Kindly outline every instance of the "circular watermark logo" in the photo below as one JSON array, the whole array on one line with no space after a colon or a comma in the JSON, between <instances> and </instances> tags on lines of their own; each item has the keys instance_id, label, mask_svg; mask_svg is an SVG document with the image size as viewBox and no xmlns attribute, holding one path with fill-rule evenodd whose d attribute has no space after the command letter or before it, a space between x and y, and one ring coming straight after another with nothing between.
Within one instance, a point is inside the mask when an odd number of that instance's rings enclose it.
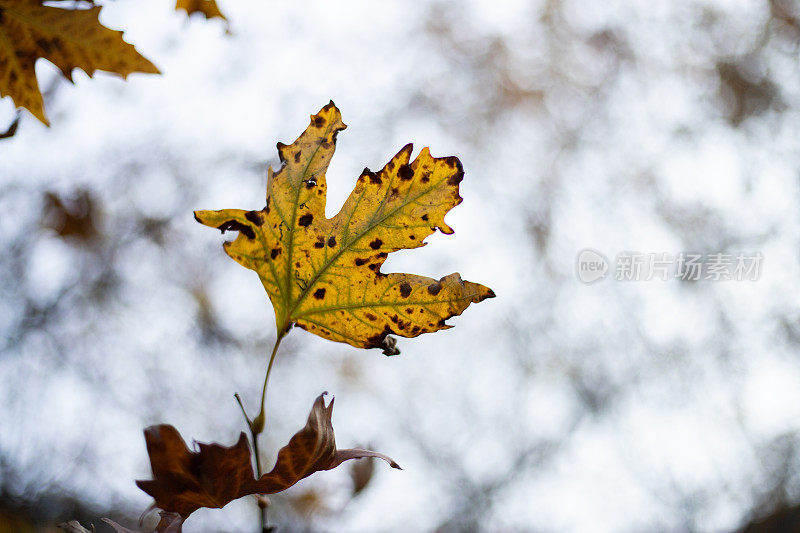
<instances>
[{"instance_id":1,"label":"circular watermark logo","mask_svg":"<svg viewBox=\"0 0 800 533\"><path fill-rule=\"evenodd\" d=\"M609 270L609 262L605 256L599 251L589 248L585 248L578 253L576 260L576 274L578 279L584 283L590 284L605 278Z\"/></svg>"}]
</instances>

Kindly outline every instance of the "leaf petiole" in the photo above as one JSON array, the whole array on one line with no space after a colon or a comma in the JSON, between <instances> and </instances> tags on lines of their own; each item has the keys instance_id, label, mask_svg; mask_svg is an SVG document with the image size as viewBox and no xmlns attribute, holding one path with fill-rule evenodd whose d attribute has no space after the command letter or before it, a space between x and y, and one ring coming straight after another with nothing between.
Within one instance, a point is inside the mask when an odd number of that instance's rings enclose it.
<instances>
[{"instance_id":1,"label":"leaf petiole","mask_svg":"<svg viewBox=\"0 0 800 533\"><path fill-rule=\"evenodd\" d=\"M263 474L260 458L258 439L259 435L264 431L265 425L265 402L268 382L276 355L281 342L289 328L281 328L278 334L270 356L262 389L261 404L260 410L257 416L250 421L237 392L235 396L250 430L256 467L257 479L260 479ZM258 504L260 524L262 533L266 533L273 530L268 526L267 515L267 508L268 500L264 500L258 499Z\"/></svg>"},{"instance_id":2,"label":"leaf petiole","mask_svg":"<svg viewBox=\"0 0 800 533\"><path fill-rule=\"evenodd\" d=\"M265 402L268 383L271 372L276 355L281 342L286 333L285 329L280 333L278 334L272 351L269 360L263 385L262 390L260 413L250 422L251 430L254 435L257 435L263 432L265 424ZM259 476L261 473L259 469Z\"/></svg>"}]
</instances>

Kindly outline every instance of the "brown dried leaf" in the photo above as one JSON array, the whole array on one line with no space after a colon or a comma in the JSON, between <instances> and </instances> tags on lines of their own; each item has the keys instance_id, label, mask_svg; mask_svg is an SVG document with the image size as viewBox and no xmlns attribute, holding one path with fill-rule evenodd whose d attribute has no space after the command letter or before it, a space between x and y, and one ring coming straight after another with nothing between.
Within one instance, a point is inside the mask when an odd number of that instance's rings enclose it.
<instances>
[{"instance_id":1,"label":"brown dried leaf","mask_svg":"<svg viewBox=\"0 0 800 533\"><path fill-rule=\"evenodd\" d=\"M285 447L280 450L275 467L257 481L256 493L275 493L284 490L317 471L333 469L346 460L367 457L378 457L389 463L393 468L402 469L397 463L386 455L373 451L358 449L337 449L331 420L334 400L326 407L324 403L325 391L314 402L305 427L293 436Z\"/></svg>"},{"instance_id":2,"label":"brown dried leaf","mask_svg":"<svg viewBox=\"0 0 800 533\"><path fill-rule=\"evenodd\" d=\"M93 524L91 530L87 529L80 524L77 520L71 520L71 521L59 524L57 527L69 533L94 533L95 531Z\"/></svg>"},{"instance_id":3,"label":"brown dried leaf","mask_svg":"<svg viewBox=\"0 0 800 533\"><path fill-rule=\"evenodd\" d=\"M178 513L166 512L162 511L160 514L161 517L159 522L153 531L147 533L182 533L182 526L184 519ZM103 518L102 520L114 528L117 533L145 533L129 529L107 518Z\"/></svg>"},{"instance_id":4,"label":"brown dried leaf","mask_svg":"<svg viewBox=\"0 0 800 533\"><path fill-rule=\"evenodd\" d=\"M162 512L160 514L161 518L155 529L149 532L129 529L108 518L102 518L102 520L111 526L118 533L182 533L183 518L178 513ZM59 524L58 527L70 533L95 533L95 529L93 524L91 530L85 528L77 520L73 520L66 523Z\"/></svg>"},{"instance_id":5,"label":"brown dried leaf","mask_svg":"<svg viewBox=\"0 0 800 533\"><path fill-rule=\"evenodd\" d=\"M374 474L374 463L371 461L360 461L358 462L351 463L350 470L350 476L353 484L352 491L352 497L354 497L361 493L369 484Z\"/></svg>"},{"instance_id":6,"label":"brown dried leaf","mask_svg":"<svg viewBox=\"0 0 800 533\"><path fill-rule=\"evenodd\" d=\"M88 190L81 189L71 196L60 196L53 192L46 192L43 199L42 226L54 231L61 237L67 239L73 238L82 241L90 241L99 235L98 227L99 211L96 200Z\"/></svg>"},{"instance_id":7,"label":"brown dried leaf","mask_svg":"<svg viewBox=\"0 0 800 533\"><path fill-rule=\"evenodd\" d=\"M177 0L175 7L176 11L182 9L186 11L188 15L192 15L194 13L200 13L205 16L206 19L217 17L227 21L226 17L222 14L217 5L216 0Z\"/></svg>"},{"instance_id":8,"label":"brown dried leaf","mask_svg":"<svg viewBox=\"0 0 800 533\"><path fill-rule=\"evenodd\" d=\"M16 134L21 116L18 111L14 119L5 131L0 132L0 139L4 139L11 138Z\"/></svg>"},{"instance_id":9,"label":"brown dried leaf","mask_svg":"<svg viewBox=\"0 0 800 533\"><path fill-rule=\"evenodd\" d=\"M306 520L328 514L332 511L325 494L318 489L313 487L288 497L288 502L294 512L301 516Z\"/></svg>"},{"instance_id":10,"label":"brown dried leaf","mask_svg":"<svg viewBox=\"0 0 800 533\"><path fill-rule=\"evenodd\" d=\"M253 472L249 445L243 432L235 446L227 447L216 444L198 443L199 452L190 451L176 429L169 425L152 426L144 431L152 467L154 479L149 481L137 481L137 485L155 499L155 505L163 510L178 513L185 518L200 507L221 508L231 501L250 494L271 494L283 491L317 471L329 470L350 459L377 457L386 461L394 468L400 469L399 465L387 456L373 451L357 449L337 449L331 420L333 399L326 408L323 393L314 402L305 427L295 434L286 446L279 451L275 467L256 481Z\"/></svg>"},{"instance_id":11,"label":"brown dried leaf","mask_svg":"<svg viewBox=\"0 0 800 533\"><path fill-rule=\"evenodd\" d=\"M216 444L198 443L199 452L190 451L177 430L171 425L150 426L145 431L145 438L154 478L150 481L136 481L137 486L154 498L157 506L163 510L177 513L185 517L201 507L221 508L229 502L242 496L253 481L250 449L245 434L241 434L239 440L234 446L226 447Z\"/></svg>"}]
</instances>

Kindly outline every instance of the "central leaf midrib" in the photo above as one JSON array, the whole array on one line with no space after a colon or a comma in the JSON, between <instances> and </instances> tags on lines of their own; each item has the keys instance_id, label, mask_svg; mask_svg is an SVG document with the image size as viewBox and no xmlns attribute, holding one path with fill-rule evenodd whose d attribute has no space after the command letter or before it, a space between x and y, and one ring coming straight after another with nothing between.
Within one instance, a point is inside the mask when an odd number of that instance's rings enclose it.
<instances>
[{"instance_id":1,"label":"central leaf midrib","mask_svg":"<svg viewBox=\"0 0 800 533\"><path fill-rule=\"evenodd\" d=\"M292 289L292 281L291 270L293 259L294 246L293 248L294 235L296 228L296 216L299 205L299 197L303 189L302 182L305 178L311 163L324 141L325 143L335 121L330 119L328 127L322 141L318 142L313 154L309 158L301 174L301 180L297 185L295 198L293 204L292 216L291 221L292 224L287 245L288 249L285 276L286 280L285 285L286 288L287 302L291 301ZM295 307L290 310L288 310L284 318L284 322L288 322ZM301 291L300 300L304 298L305 294ZM286 165L287 170L289 165Z\"/></svg>"},{"instance_id":2,"label":"central leaf midrib","mask_svg":"<svg viewBox=\"0 0 800 533\"><path fill-rule=\"evenodd\" d=\"M392 302L367 302L351 305L353 306L343 305L320 308L316 308L298 316L297 319L305 318L316 315L322 315L341 310L347 310L361 308L365 308L386 307L399 309L403 307L414 306L419 306L428 307L435 304L459 302L473 297L478 293L473 292L459 297L443 300L427 301L399 300Z\"/></svg>"},{"instance_id":3,"label":"central leaf midrib","mask_svg":"<svg viewBox=\"0 0 800 533\"><path fill-rule=\"evenodd\" d=\"M323 265L316 273L307 286L306 290L301 292L300 296L296 301L288 313L287 318L291 318L300 305L311 291L309 290L315 285L322 273L326 272L342 254L349 250L350 246L362 238L366 235L379 224L392 216L406 206L429 193L444 180L444 178L409 201L405 202L365 229L364 231L341 247L341 249L332 256Z\"/></svg>"}]
</instances>

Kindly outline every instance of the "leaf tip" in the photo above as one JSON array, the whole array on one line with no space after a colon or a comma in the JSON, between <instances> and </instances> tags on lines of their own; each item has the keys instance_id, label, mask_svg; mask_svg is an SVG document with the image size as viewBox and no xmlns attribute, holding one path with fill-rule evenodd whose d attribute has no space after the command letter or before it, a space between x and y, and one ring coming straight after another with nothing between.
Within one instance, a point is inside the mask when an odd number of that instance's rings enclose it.
<instances>
[{"instance_id":1,"label":"leaf tip","mask_svg":"<svg viewBox=\"0 0 800 533\"><path fill-rule=\"evenodd\" d=\"M330 401L326 407L325 402L325 396L329 395L329 392L326 390L321 393L318 397L315 403L318 402L323 409L331 409L335 400L335 396L331 396Z\"/></svg>"},{"instance_id":2,"label":"leaf tip","mask_svg":"<svg viewBox=\"0 0 800 533\"><path fill-rule=\"evenodd\" d=\"M399 158L400 164L408 164L410 160L410 157L413 151L413 143L407 143L398 153L395 157Z\"/></svg>"},{"instance_id":3,"label":"leaf tip","mask_svg":"<svg viewBox=\"0 0 800 533\"><path fill-rule=\"evenodd\" d=\"M455 232L454 231L449 225L444 222L443 222L437 226L436 226L442 234L451 235Z\"/></svg>"},{"instance_id":4,"label":"leaf tip","mask_svg":"<svg viewBox=\"0 0 800 533\"><path fill-rule=\"evenodd\" d=\"M277 152L278 150L279 159L282 164L286 162L286 156L284 152L287 147L287 145L281 142L277 142L276 144Z\"/></svg>"},{"instance_id":5,"label":"leaf tip","mask_svg":"<svg viewBox=\"0 0 800 533\"><path fill-rule=\"evenodd\" d=\"M43 107L36 109L31 109L26 106L17 106L18 108L22 108L26 109L37 119L47 127L50 128L51 124L47 117Z\"/></svg>"}]
</instances>

